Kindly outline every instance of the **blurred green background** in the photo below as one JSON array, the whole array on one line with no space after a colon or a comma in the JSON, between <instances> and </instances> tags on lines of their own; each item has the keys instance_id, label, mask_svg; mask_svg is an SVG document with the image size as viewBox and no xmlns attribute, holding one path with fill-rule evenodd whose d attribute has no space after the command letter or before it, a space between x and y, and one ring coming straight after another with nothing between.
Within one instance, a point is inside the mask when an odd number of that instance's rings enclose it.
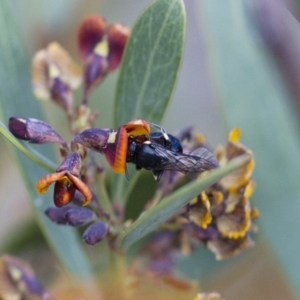
<instances>
[{"instance_id":1,"label":"blurred green background","mask_svg":"<svg viewBox=\"0 0 300 300\"><path fill-rule=\"evenodd\" d=\"M257 167L254 177L257 184L257 190L252 199L254 205L260 210L259 230L255 237L257 246L226 262L215 262L213 255L204 249L199 250L191 258L178 262L186 274L192 277L199 277L204 291L216 290L226 299L300 299L300 199L300 158L299 154L300 72L300 31L297 19L300 15L300 6L297 1L293 2L265 0L263 4L258 0L248 1L186 0L185 4L187 12L187 32L184 58L173 100L163 125L171 133L187 125L192 125L206 136L208 143L214 147L225 141L229 129L239 125L243 130L243 142L254 151ZM10 4L20 30L24 50L29 60L37 50L43 48L51 41L58 41L79 61L76 40L77 29L82 17L92 13L102 14L109 22L120 22L131 27L138 16L152 1L142 0L106 1L54 0L11 0ZM0 251L8 249L30 261L42 277L55 259L43 245L41 236L32 221L33 217L20 176L12 158L1 138L0 143L1 154L0 159L1 170ZM97 127L112 127L112 109L117 72L108 77L91 97L91 106L100 112ZM67 127L62 113L53 103L41 103L51 124L56 128L67 128L62 134L68 138ZM36 248L42 249L40 257L32 251L33 236Z\"/></svg>"}]
</instances>

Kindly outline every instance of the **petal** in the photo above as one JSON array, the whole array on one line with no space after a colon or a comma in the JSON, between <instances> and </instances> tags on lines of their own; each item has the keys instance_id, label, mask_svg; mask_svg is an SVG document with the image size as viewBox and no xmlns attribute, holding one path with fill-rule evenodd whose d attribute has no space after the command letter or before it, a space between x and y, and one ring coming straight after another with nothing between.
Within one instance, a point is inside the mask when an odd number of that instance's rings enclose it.
<instances>
[{"instance_id":1,"label":"petal","mask_svg":"<svg viewBox=\"0 0 300 300\"><path fill-rule=\"evenodd\" d=\"M201 227L204 229L206 229L209 224L211 223L212 219L211 215L206 209L204 206L200 207L197 206L192 208L191 209L189 213L189 218L192 222Z\"/></svg>"},{"instance_id":2,"label":"petal","mask_svg":"<svg viewBox=\"0 0 300 300\"><path fill-rule=\"evenodd\" d=\"M48 188L52 183L57 181L61 179L65 176L65 172L58 172L60 173L55 173L49 174L42 178L37 182L36 187L37 192L43 195L45 194Z\"/></svg>"},{"instance_id":3,"label":"petal","mask_svg":"<svg viewBox=\"0 0 300 300\"><path fill-rule=\"evenodd\" d=\"M251 219L255 219L259 218L260 214L259 210L256 208L251 208Z\"/></svg>"},{"instance_id":4,"label":"petal","mask_svg":"<svg viewBox=\"0 0 300 300\"><path fill-rule=\"evenodd\" d=\"M84 197L80 191L79 193L78 189L75 193L74 197L72 201L72 205L73 204L77 206L81 206L80 207L84 205ZM103 209L99 208L99 202L97 197L95 193L92 192L92 198L90 204L89 202L89 207L91 207L98 210L97 212Z\"/></svg>"},{"instance_id":5,"label":"petal","mask_svg":"<svg viewBox=\"0 0 300 300\"><path fill-rule=\"evenodd\" d=\"M204 229L206 229L209 224L211 223L212 219L212 217L210 211L210 202L205 192L202 192L200 196L196 198L198 200L196 204L191 206L189 214L189 218L196 224Z\"/></svg>"},{"instance_id":6,"label":"petal","mask_svg":"<svg viewBox=\"0 0 300 300\"><path fill-rule=\"evenodd\" d=\"M106 36L100 41L100 42L95 45L93 52L99 56L104 58L108 58L107 57L109 53L109 47L108 42Z\"/></svg>"},{"instance_id":7,"label":"petal","mask_svg":"<svg viewBox=\"0 0 300 300\"><path fill-rule=\"evenodd\" d=\"M242 237L246 235L246 234L250 228L251 224L251 208L248 199L242 198L236 206L234 211L230 213L226 213L216 219L217 228L221 234L225 237L233 239L237 239Z\"/></svg>"},{"instance_id":8,"label":"petal","mask_svg":"<svg viewBox=\"0 0 300 300\"><path fill-rule=\"evenodd\" d=\"M104 35L107 28L107 23L105 19L97 15L90 15L83 20L80 25L78 33L78 43L81 60L85 61L87 58L93 51L95 47L102 39Z\"/></svg>"},{"instance_id":9,"label":"petal","mask_svg":"<svg viewBox=\"0 0 300 300\"><path fill-rule=\"evenodd\" d=\"M79 179L78 177L74 176L71 174L67 174L67 175L69 179L74 185L78 191L79 191L83 194L84 198L83 204L84 206L89 204L93 196L92 193L86 184Z\"/></svg>"},{"instance_id":10,"label":"petal","mask_svg":"<svg viewBox=\"0 0 300 300\"><path fill-rule=\"evenodd\" d=\"M214 218L215 217L220 215L225 212L226 206L224 202L224 192L216 190L212 190L211 192L210 190L208 195L210 200L211 208L211 214Z\"/></svg>"},{"instance_id":11,"label":"petal","mask_svg":"<svg viewBox=\"0 0 300 300\"><path fill-rule=\"evenodd\" d=\"M92 53L88 58L85 65L84 80L84 87L85 91L84 91L86 98L91 91L91 90L100 84L106 75L108 71L108 62L106 58L102 56L97 55L96 53Z\"/></svg>"},{"instance_id":12,"label":"petal","mask_svg":"<svg viewBox=\"0 0 300 300\"><path fill-rule=\"evenodd\" d=\"M248 149L243 145L239 143L235 144L229 142L226 149L227 162L236 157L244 154L248 154L250 158L248 162L243 166L237 169L233 172L221 179L220 183L225 189L229 189L236 190L242 187L245 187L249 182L251 178L255 165L254 157L252 151Z\"/></svg>"},{"instance_id":13,"label":"petal","mask_svg":"<svg viewBox=\"0 0 300 300\"><path fill-rule=\"evenodd\" d=\"M242 193L239 191L230 191L226 199L226 213L232 213L243 197Z\"/></svg>"},{"instance_id":14,"label":"petal","mask_svg":"<svg viewBox=\"0 0 300 300\"><path fill-rule=\"evenodd\" d=\"M208 241L207 243L207 247L216 255L216 259L219 260L229 258L238 254L243 250L248 248L254 246L254 242L253 241L249 236L245 236L245 237L238 239L229 239L225 238L214 240Z\"/></svg>"},{"instance_id":15,"label":"petal","mask_svg":"<svg viewBox=\"0 0 300 300\"><path fill-rule=\"evenodd\" d=\"M199 148L199 146L203 146L205 144L206 140L204 135L200 133L194 133L194 137L196 141L196 144Z\"/></svg>"},{"instance_id":16,"label":"petal","mask_svg":"<svg viewBox=\"0 0 300 300\"><path fill-rule=\"evenodd\" d=\"M108 32L109 54L109 70L112 71L116 69L119 65L122 59L123 54L128 38L130 34L130 29L127 27L121 24L115 23L117 24L112 24L109 28Z\"/></svg>"},{"instance_id":17,"label":"petal","mask_svg":"<svg viewBox=\"0 0 300 300\"><path fill-rule=\"evenodd\" d=\"M227 162L226 153L225 147L221 145L220 145L216 147L215 153L215 157L216 157L218 161L220 166L222 166L226 165Z\"/></svg>"},{"instance_id":18,"label":"petal","mask_svg":"<svg viewBox=\"0 0 300 300\"><path fill-rule=\"evenodd\" d=\"M26 123L27 125L26 119L14 117L10 117L8 126L10 131L13 135L19 139L26 140L30 140L29 136L28 138L27 128Z\"/></svg>"},{"instance_id":19,"label":"petal","mask_svg":"<svg viewBox=\"0 0 300 300\"><path fill-rule=\"evenodd\" d=\"M50 78L54 78L59 77L64 82L72 89L78 88L82 80L82 71L81 67L74 62L67 51L60 45L56 42L53 42L48 45L47 50L49 57L50 70L49 75Z\"/></svg>"},{"instance_id":20,"label":"petal","mask_svg":"<svg viewBox=\"0 0 300 300\"><path fill-rule=\"evenodd\" d=\"M244 195L246 198L250 198L252 195L255 189L255 183L252 179L245 188Z\"/></svg>"},{"instance_id":21,"label":"petal","mask_svg":"<svg viewBox=\"0 0 300 300\"><path fill-rule=\"evenodd\" d=\"M26 128L28 135L31 139L30 142L35 143L47 143L52 142L65 143L61 136L48 124L47 123L40 120L35 119L31 118L25 119L26 121Z\"/></svg>"},{"instance_id":22,"label":"petal","mask_svg":"<svg viewBox=\"0 0 300 300\"><path fill-rule=\"evenodd\" d=\"M61 179L56 182L54 188L54 204L58 207L62 207L66 205L71 202L74 196L76 190L76 186L73 183L69 178L70 177L66 175Z\"/></svg>"},{"instance_id":23,"label":"petal","mask_svg":"<svg viewBox=\"0 0 300 300\"><path fill-rule=\"evenodd\" d=\"M62 80L61 78L57 77L52 80L50 89L51 93L51 99L53 100L67 112L71 112L73 105L73 93L69 85L63 81Z\"/></svg>"},{"instance_id":24,"label":"petal","mask_svg":"<svg viewBox=\"0 0 300 300\"><path fill-rule=\"evenodd\" d=\"M241 135L241 133L242 133L240 128L237 127L237 128L232 129L229 134L228 140L232 143L238 143L240 139Z\"/></svg>"},{"instance_id":25,"label":"petal","mask_svg":"<svg viewBox=\"0 0 300 300\"><path fill-rule=\"evenodd\" d=\"M81 169L81 159L80 155L76 152L74 152L65 157L60 166L57 168L56 172L67 172L77 177L79 177Z\"/></svg>"},{"instance_id":26,"label":"petal","mask_svg":"<svg viewBox=\"0 0 300 300\"><path fill-rule=\"evenodd\" d=\"M103 149L103 153L112 169L118 174L122 174L125 173L126 167L126 162L128 143L128 136L127 132L123 126L122 126L117 130L119 131L111 133L107 142L107 145L105 149Z\"/></svg>"},{"instance_id":27,"label":"petal","mask_svg":"<svg viewBox=\"0 0 300 300\"><path fill-rule=\"evenodd\" d=\"M135 119L137 120L133 120L121 126L125 128L129 136L137 136L144 135L148 136L150 133L150 126L148 122L144 120L140 119Z\"/></svg>"},{"instance_id":28,"label":"petal","mask_svg":"<svg viewBox=\"0 0 300 300\"><path fill-rule=\"evenodd\" d=\"M48 55L46 50L39 50L35 55L32 62L31 74L32 78L32 84L33 92L36 98L43 100L51 99L50 98L49 77L48 73L49 67Z\"/></svg>"}]
</instances>

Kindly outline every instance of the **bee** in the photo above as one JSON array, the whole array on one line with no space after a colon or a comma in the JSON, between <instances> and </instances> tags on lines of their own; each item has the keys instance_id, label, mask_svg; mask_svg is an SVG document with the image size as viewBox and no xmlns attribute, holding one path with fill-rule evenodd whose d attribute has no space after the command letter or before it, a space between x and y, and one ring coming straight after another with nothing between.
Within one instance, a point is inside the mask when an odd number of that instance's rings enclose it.
<instances>
[{"instance_id":1,"label":"bee","mask_svg":"<svg viewBox=\"0 0 300 300\"><path fill-rule=\"evenodd\" d=\"M183 153L182 147L180 141L175 137L166 133L164 129L155 124L149 123L153 127L159 128L161 132L150 133L148 140L142 141L140 137L129 137L126 162L135 164L138 171L143 168L152 171L153 174L156 181L160 180L165 170L175 170L185 174L194 173L200 173L204 171L213 169L218 167L218 162L214 155L208 149L201 147L188 154Z\"/></svg>"},{"instance_id":2,"label":"bee","mask_svg":"<svg viewBox=\"0 0 300 300\"><path fill-rule=\"evenodd\" d=\"M185 174L192 173L198 173L218 167L218 162L212 153L207 148L199 148L188 154L184 153L180 141L175 137L170 134L166 133L165 129L153 123L138 119L129 122L120 126L116 132L112 129L92 128L86 130L77 135L73 140L73 143L81 144L88 148L103 154L114 172L128 176L126 164L131 163L135 164L138 171L143 168L152 171L155 179L159 181L165 170L176 170ZM150 127L157 128L160 132L151 132Z\"/></svg>"}]
</instances>

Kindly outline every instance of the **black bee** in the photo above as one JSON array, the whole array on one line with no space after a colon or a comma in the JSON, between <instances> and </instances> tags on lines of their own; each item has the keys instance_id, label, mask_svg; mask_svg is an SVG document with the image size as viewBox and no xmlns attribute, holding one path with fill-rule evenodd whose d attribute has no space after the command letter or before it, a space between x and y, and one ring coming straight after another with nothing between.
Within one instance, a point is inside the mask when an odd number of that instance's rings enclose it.
<instances>
[{"instance_id":1,"label":"black bee","mask_svg":"<svg viewBox=\"0 0 300 300\"><path fill-rule=\"evenodd\" d=\"M142 168L152 171L155 179L158 181L160 180L164 170L174 170L179 171L185 174L192 173L198 173L218 167L218 162L212 153L208 149L201 147L188 154L183 153L180 141L175 137L162 131L157 133L151 133L148 140L142 142L136 137L129 137L127 155L127 162L135 164L138 171Z\"/></svg>"}]
</instances>

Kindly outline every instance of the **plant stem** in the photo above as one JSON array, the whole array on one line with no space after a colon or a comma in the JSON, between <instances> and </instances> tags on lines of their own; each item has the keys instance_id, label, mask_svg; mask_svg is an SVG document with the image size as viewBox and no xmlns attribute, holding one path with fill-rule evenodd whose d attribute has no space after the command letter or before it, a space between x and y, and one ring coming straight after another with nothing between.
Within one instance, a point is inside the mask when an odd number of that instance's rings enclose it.
<instances>
[{"instance_id":1,"label":"plant stem","mask_svg":"<svg viewBox=\"0 0 300 300\"><path fill-rule=\"evenodd\" d=\"M127 299L127 295L126 286L125 286L127 275L126 277L125 255L114 252L110 252L110 266L108 272L108 285L104 287L105 291L105 299L116 300L125 300Z\"/></svg>"},{"instance_id":2,"label":"plant stem","mask_svg":"<svg viewBox=\"0 0 300 300\"><path fill-rule=\"evenodd\" d=\"M98 184L97 194L99 198L99 202L100 202L102 208L110 214L112 215L114 213L112 208L110 199L109 198L105 184L105 177L103 173L101 174L97 174L96 177Z\"/></svg>"},{"instance_id":3,"label":"plant stem","mask_svg":"<svg viewBox=\"0 0 300 300\"><path fill-rule=\"evenodd\" d=\"M113 190L113 201L119 203L123 205L124 200L125 198L123 194L124 188L125 176L123 175L116 175L119 177L116 180L116 187L114 192Z\"/></svg>"}]
</instances>

